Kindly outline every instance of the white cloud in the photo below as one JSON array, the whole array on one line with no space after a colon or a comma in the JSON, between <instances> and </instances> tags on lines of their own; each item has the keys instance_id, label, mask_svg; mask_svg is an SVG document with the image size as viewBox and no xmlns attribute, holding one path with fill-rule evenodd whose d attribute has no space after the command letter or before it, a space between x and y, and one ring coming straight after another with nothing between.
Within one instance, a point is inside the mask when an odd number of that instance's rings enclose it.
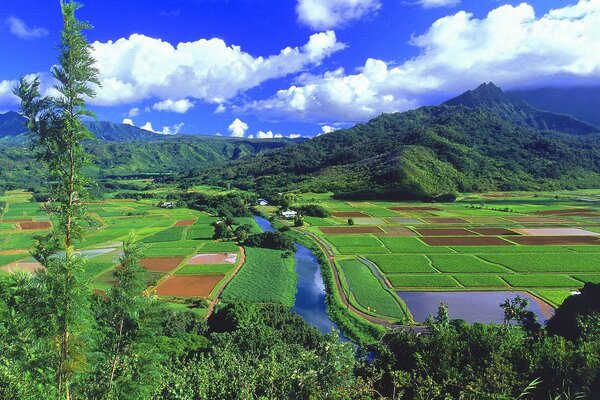
<instances>
[{"instance_id":1,"label":"white cloud","mask_svg":"<svg viewBox=\"0 0 600 400\"><path fill-rule=\"evenodd\" d=\"M19 98L13 94L12 90L18 82L13 80L2 80L0 83L0 107L12 109L19 104Z\"/></svg>"},{"instance_id":2,"label":"white cloud","mask_svg":"<svg viewBox=\"0 0 600 400\"><path fill-rule=\"evenodd\" d=\"M128 118L124 118L126 119L123 119L122 124L128 125L135 126L135 125L132 119ZM151 128L151 125L150 126Z\"/></svg>"},{"instance_id":3,"label":"white cloud","mask_svg":"<svg viewBox=\"0 0 600 400\"><path fill-rule=\"evenodd\" d=\"M581 0L576 4L536 17L533 7L525 3L515 6L505 5L492 10L484 19L476 19L472 14L462 11L435 21L428 31L411 39L410 43L420 49L420 55L395 66L378 59L368 59L358 72L349 75L340 69L317 76L304 77L302 83L279 91L271 98L247 104L243 109L257 111L266 116L278 119L301 120L325 124L363 121L384 112L402 111L454 95L488 81L492 81L506 88L528 85L557 85L582 79L600 81L600 0Z\"/></svg>"},{"instance_id":4,"label":"white cloud","mask_svg":"<svg viewBox=\"0 0 600 400\"><path fill-rule=\"evenodd\" d=\"M456 6L461 3L461 0L420 0L416 3L420 5L424 8L427 9L443 7L452 7Z\"/></svg>"},{"instance_id":5,"label":"white cloud","mask_svg":"<svg viewBox=\"0 0 600 400\"><path fill-rule=\"evenodd\" d=\"M249 128L248 124L242 121L238 118L237 118L229 125L228 129L231 134L232 137L244 137L244 136L246 132Z\"/></svg>"},{"instance_id":6,"label":"white cloud","mask_svg":"<svg viewBox=\"0 0 600 400\"><path fill-rule=\"evenodd\" d=\"M155 132L157 133L165 135L177 135L183 127L186 124L182 123L180 123L174 125L170 127L168 126L164 126L161 132Z\"/></svg>"},{"instance_id":7,"label":"white cloud","mask_svg":"<svg viewBox=\"0 0 600 400\"><path fill-rule=\"evenodd\" d=\"M266 139L279 138L283 138L283 135L278 133L273 133L272 131L264 132L259 130L256 135L255 137L258 139Z\"/></svg>"},{"instance_id":8,"label":"white cloud","mask_svg":"<svg viewBox=\"0 0 600 400\"><path fill-rule=\"evenodd\" d=\"M311 35L307 43L300 47L288 47L280 51L279 54L266 57L256 57L245 52L238 46L229 46L221 39L201 39L194 42L182 42L174 46L164 41L138 34L105 43L94 42L92 54L97 61L102 87L97 89L97 97L90 102L96 105L113 105L133 102L155 97L161 100L195 98L210 102L220 103L235 96L242 91L255 87L270 79L279 78L298 72L311 65L318 65L331 54L344 48L344 44L338 42L334 31L327 31Z\"/></svg>"},{"instance_id":9,"label":"white cloud","mask_svg":"<svg viewBox=\"0 0 600 400\"><path fill-rule=\"evenodd\" d=\"M152 123L149 121L140 127L140 128L144 130L156 133L153 128Z\"/></svg>"},{"instance_id":10,"label":"white cloud","mask_svg":"<svg viewBox=\"0 0 600 400\"><path fill-rule=\"evenodd\" d=\"M216 108L214 112L216 114L221 114L227 111L227 107L223 104L219 104Z\"/></svg>"},{"instance_id":11,"label":"white cloud","mask_svg":"<svg viewBox=\"0 0 600 400\"><path fill-rule=\"evenodd\" d=\"M322 133L326 133L325 134L334 132L336 129L334 127L327 125L323 125L322 127L321 125Z\"/></svg>"},{"instance_id":12,"label":"white cloud","mask_svg":"<svg viewBox=\"0 0 600 400\"><path fill-rule=\"evenodd\" d=\"M166 135L174 135L178 134L185 124L183 123L176 124L172 126L163 126L162 130L158 131L154 129L152 123L149 121L142 126L140 128L150 132Z\"/></svg>"},{"instance_id":13,"label":"white cloud","mask_svg":"<svg viewBox=\"0 0 600 400\"><path fill-rule=\"evenodd\" d=\"M299 134L290 134L289 133L288 138L292 139L296 139L301 137L301 135Z\"/></svg>"},{"instance_id":14,"label":"white cloud","mask_svg":"<svg viewBox=\"0 0 600 400\"><path fill-rule=\"evenodd\" d=\"M6 19L6 23L8 26L11 33L20 39L29 40L37 39L48 35L49 31L43 28L35 27L28 27L24 21L14 16L11 16Z\"/></svg>"},{"instance_id":15,"label":"white cloud","mask_svg":"<svg viewBox=\"0 0 600 400\"><path fill-rule=\"evenodd\" d=\"M158 111L168 111L178 113L185 113L189 110L194 107L194 103L187 99L178 100L174 101L169 99L156 103L151 108Z\"/></svg>"},{"instance_id":16,"label":"white cloud","mask_svg":"<svg viewBox=\"0 0 600 400\"><path fill-rule=\"evenodd\" d=\"M127 115L132 118L138 116L140 113L140 109L137 107L133 107L135 108L130 109Z\"/></svg>"},{"instance_id":17,"label":"white cloud","mask_svg":"<svg viewBox=\"0 0 600 400\"><path fill-rule=\"evenodd\" d=\"M328 29L343 25L352 20L360 19L362 17L378 10L381 6L380 0L298 0L296 10L300 21L314 29Z\"/></svg>"}]
</instances>

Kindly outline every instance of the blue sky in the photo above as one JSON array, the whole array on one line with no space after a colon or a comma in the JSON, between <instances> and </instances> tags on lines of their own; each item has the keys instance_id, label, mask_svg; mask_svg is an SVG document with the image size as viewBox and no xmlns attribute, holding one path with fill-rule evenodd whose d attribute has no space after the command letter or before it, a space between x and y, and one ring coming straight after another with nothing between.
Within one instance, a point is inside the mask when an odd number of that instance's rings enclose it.
<instances>
[{"instance_id":1,"label":"blue sky","mask_svg":"<svg viewBox=\"0 0 600 400\"><path fill-rule=\"evenodd\" d=\"M437 103L485 81L493 81L505 88L598 84L600 80L600 0L546 0L510 1L488 0L186 0L157 1L89 0L77 15L95 25L88 33L100 69L103 86L90 106L102 120L131 123L165 133L195 133L263 137L275 135L313 135L367 120L384 112L393 112ZM0 5L0 111L18 109L9 89L21 74L39 74L46 88L53 84L48 72L56 57L55 47L61 27L59 0L3 0Z\"/></svg>"}]
</instances>

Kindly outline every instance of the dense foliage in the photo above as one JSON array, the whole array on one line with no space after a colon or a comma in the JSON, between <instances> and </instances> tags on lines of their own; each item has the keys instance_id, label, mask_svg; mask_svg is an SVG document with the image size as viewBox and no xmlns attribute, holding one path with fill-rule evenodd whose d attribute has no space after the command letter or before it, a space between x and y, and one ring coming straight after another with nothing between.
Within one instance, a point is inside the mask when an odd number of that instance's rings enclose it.
<instances>
[{"instance_id":1,"label":"dense foliage","mask_svg":"<svg viewBox=\"0 0 600 400\"><path fill-rule=\"evenodd\" d=\"M314 204L308 204L306 205L302 205L295 207L295 210L302 215L305 216L324 218L327 218L331 216L331 213L327 209L322 206Z\"/></svg>"},{"instance_id":2,"label":"dense foliage","mask_svg":"<svg viewBox=\"0 0 600 400\"><path fill-rule=\"evenodd\" d=\"M244 242L244 245L252 247L259 247L275 249L284 251L285 254L292 254L295 250L295 243L293 239L284 233L277 231L275 232L265 232L249 235Z\"/></svg>"},{"instance_id":3,"label":"dense foliage","mask_svg":"<svg viewBox=\"0 0 600 400\"><path fill-rule=\"evenodd\" d=\"M278 192L283 188L310 191L332 191L340 196L361 198L430 199L459 192L589 187L600 184L600 137L598 129L569 117L540 112L486 86L467 96L437 107L426 107L402 113L386 114L352 128L321 136L308 141L253 157L248 157L229 163L227 167L197 172L203 181L216 184L232 179L236 186L266 192Z\"/></svg>"}]
</instances>

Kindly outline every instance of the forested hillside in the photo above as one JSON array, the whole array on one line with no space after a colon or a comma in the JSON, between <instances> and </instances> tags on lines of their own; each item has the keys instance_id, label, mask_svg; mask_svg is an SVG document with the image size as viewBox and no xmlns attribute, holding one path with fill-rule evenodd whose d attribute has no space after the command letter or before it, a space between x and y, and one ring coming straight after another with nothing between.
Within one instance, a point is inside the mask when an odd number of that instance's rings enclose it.
<instances>
[{"instance_id":1,"label":"forested hillside","mask_svg":"<svg viewBox=\"0 0 600 400\"><path fill-rule=\"evenodd\" d=\"M268 191L281 187L308 190L329 190L341 195L364 197L387 195L398 198L429 198L453 192L585 187L600 184L600 132L597 128L570 117L540 111L519 100L511 99L492 83L464 94L439 106L422 108L408 112L382 115L364 124L318 137L300 144L232 162L224 169L203 171L198 169L199 178L212 184L231 178L237 186Z\"/></svg>"}]
</instances>

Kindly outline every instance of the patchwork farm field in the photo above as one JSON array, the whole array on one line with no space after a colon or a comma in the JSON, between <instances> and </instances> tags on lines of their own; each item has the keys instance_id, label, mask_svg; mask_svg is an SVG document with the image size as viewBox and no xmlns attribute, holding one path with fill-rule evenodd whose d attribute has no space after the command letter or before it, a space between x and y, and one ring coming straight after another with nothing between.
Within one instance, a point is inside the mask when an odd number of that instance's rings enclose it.
<instances>
[{"instance_id":1,"label":"patchwork farm field","mask_svg":"<svg viewBox=\"0 0 600 400\"><path fill-rule=\"evenodd\" d=\"M317 236L336 262L339 273L349 287L354 306L375 309L379 315L390 318L398 317L398 312L388 308L385 294L400 291L525 291L555 307L587 282L600 282L600 191L586 191L581 193L574 192L491 194L465 196L452 203L429 204L374 201L346 201L333 199L330 194L301 194L297 200L297 204L317 204L330 211L331 217L306 219L303 229Z\"/></svg>"},{"instance_id":2,"label":"patchwork farm field","mask_svg":"<svg viewBox=\"0 0 600 400\"><path fill-rule=\"evenodd\" d=\"M170 301L178 302L182 299L197 297L213 298L217 290L222 287L237 267L241 249L234 242L219 242L212 239L214 229L211 224L218 219L203 212L187 209L168 209L156 207L154 200L106 200L87 204L88 215L91 219L86 236L75 247L85 259L84 277L96 291L106 291L114 284L113 269L118 265L122 242L133 229L145 246L141 263L144 270L148 293L153 293ZM28 252L34 241L34 235L46 233L53 223L41 210L40 204L31 201L31 193L10 190L0 200L7 205L0 217L0 274L31 272L42 267L31 258ZM244 219L243 223L253 223ZM253 229L258 229L255 223Z\"/></svg>"}]
</instances>

